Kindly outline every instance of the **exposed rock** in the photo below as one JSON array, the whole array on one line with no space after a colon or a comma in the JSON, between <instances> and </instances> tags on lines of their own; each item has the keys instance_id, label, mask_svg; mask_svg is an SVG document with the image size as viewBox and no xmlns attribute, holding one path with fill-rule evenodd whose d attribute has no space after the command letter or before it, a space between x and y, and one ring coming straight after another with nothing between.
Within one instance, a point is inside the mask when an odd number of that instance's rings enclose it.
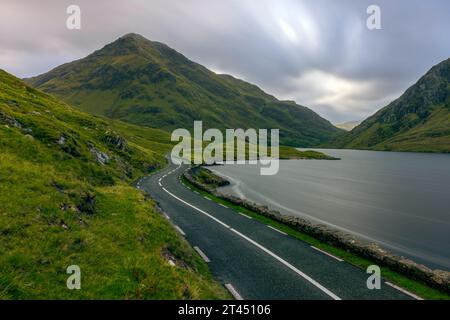
<instances>
[{"instance_id":1,"label":"exposed rock","mask_svg":"<svg viewBox=\"0 0 450 320\"><path fill-rule=\"evenodd\" d=\"M66 140L67 139L63 136L60 136L60 137L57 142L58 145L63 146L65 144Z\"/></svg>"},{"instance_id":2,"label":"exposed rock","mask_svg":"<svg viewBox=\"0 0 450 320\"><path fill-rule=\"evenodd\" d=\"M15 117L10 116L2 110L0 110L0 122L13 126L20 129L23 127L21 123L14 118Z\"/></svg>"},{"instance_id":3,"label":"exposed rock","mask_svg":"<svg viewBox=\"0 0 450 320\"><path fill-rule=\"evenodd\" d=\"M77 206L78 211L86 214L91 215L95 213L95 202L96 204L95 198L95 194L88 192L82 195L78 205Z\"/></svg>"},{"instance_id":4,"label":"exposed rock","mask_svg":"<svg viewBox=\"0 0 450 320\"><path fill-rule=\"evenodd\" d=\"M103 137L102 140L117 149L123 151L128 151L128 145L127 141L123 137L116 133L112 131L107 131Z\"/></svg>"},{"instance_id":5,"label":"exposed rock","mask_svg":"<svg viewBox=\"0 0 450 320\"><path fill-rule=\"evenodd\" d=\"M90 151L95 157L98 162L103 165L107 164L109 162L110 158L106 153L100 151L96 148L91 146Z\"/></svg>"}]
</instances>

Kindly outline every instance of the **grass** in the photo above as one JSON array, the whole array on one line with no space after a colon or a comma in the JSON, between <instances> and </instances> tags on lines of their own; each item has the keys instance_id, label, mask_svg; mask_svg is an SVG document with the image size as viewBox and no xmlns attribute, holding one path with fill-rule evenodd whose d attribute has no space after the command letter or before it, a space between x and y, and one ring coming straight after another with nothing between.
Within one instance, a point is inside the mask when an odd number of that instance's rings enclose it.
<instances>
[{"instance_id":1,"label":"grass","mask_svg":"<svg viewBox=\"0 0 450 320\"><path fill-rule=\"evenodd\" d=\"M341 147L353 149L364 149L390 151L450 153L450 99L449 95L450 89L450 58L433 67L401 96L377 112L351 131L339 135L323 145L327 147Z\"/></svg>"},{"instance_id":2,"label":"grass","mask_svg":"<svg viewBox=\"0 0 450 320\"><path fill-rule=\"evenodd\" d=\"M86 114L26 85L0 69L0 299L225 299L230 297L223 287L213 279L206 264L155 208L155 204L140 191L131 186L133 181L144 174L155 171L165 165L164 156L172 147L168 133L158 130L139 127L117 121L110 122L102 118ZM70 290L66 288L67 267L75 264L81 268L81 290ZM101 151L110 159L104 165L96 158ZM171 267L169 260L177 264Z\"/></svg>"},{"instance_id":3,"label":"grass","mask_svg":"<svg viewBox=\"0 0 450 320\"><path fill-rule=\"evenodd\" d=\"M280 129L280 142L285 145L306 147L322 143L341 131L309 109L289 101L280 101L253 85L226 75L219 75L190 60L164 44L150 41L136 34L128 34L83 59L59 66L45 74L25 80L37 88L55 95L74 106L84 111L148 127L161 128L171 131L177 128L186 128L192 132L194 120L202 119L205 128L217 128L223 131L227 128L276 128Z\"/></svg>"},{"instance_id":4,"label":"grass","mask_svg":"<svg viewBox=\"0 0 450 320\"><path fill-rule=\"evenodd\" d=\"M369 260L347 251L320 241L291 227L235 204L215 196L195 186L183 176L183 182L194 190L198 192L202 195L218 203L225 205L238 213L246 215L262 223L273 227L299 240L309 244L336 256L357 267L365 271L367 267L375 263ZM383 278L427 300L450 300L450 295L427 285L419 281L411 279L403 275L388 268L381 266L381 271Z\"/></svg>"}]
</instances>

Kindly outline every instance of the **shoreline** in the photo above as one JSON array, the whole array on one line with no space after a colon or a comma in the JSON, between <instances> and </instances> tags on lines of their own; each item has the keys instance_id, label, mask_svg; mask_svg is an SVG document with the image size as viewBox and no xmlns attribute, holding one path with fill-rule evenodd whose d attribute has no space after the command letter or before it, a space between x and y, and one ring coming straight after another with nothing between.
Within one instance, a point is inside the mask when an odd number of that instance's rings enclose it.
<instances>
[{"instance_id":1,"label":"shoreline","mask_svg":"<svg viewBox=\"0 0 450 320\"><path fill-rule=\"evenodd\" d=\"M234 196L226 195L218 191L216 188L230 183L227 180L218 176L209 170L201 166L197 166L190 169L184 173L184 178L195 187L221 200L250 211L260 216L268 219L311 237L320 242L335 248L354 255L369 262L373 262L413 281L417 281L428 286L439 290L447 295L450 293L450 272L441 270L433 270L412 260L393 254L379 247L376 243L370 242L364 242L345 232L331 228L328 226L320 224L315 224L305 219L297 217L281 214L279 211L271 210L266 206L255 203ZM201 181L197 178L200 171L204 181ZM360 263L356 263L358 267L362 267Z\"/></svg>"}]
</instances>

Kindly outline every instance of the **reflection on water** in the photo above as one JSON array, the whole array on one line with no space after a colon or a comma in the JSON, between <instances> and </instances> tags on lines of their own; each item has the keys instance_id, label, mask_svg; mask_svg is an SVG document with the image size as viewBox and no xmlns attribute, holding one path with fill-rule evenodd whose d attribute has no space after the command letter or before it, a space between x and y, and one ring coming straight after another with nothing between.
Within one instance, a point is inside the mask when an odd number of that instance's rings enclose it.
<instances>
[{"instance_id":1,"label":"reflection on water","mask_svg":"<svg viewBox=\"0 0 450 320\"><path fill-rule=\"evenodd\" d=\"M432 267L450 270L450 155L342 150L321 150L326 153L343 159L339 161L311 160L281 161L279 174L272 176L261 176L257 165L230 165L213 167L212 169L230 180L232 184L220 190L232 194L266 205L283 213L300 216L336 227L366 239L375 241L396 252Z\"/></svg>"}]
</instances>

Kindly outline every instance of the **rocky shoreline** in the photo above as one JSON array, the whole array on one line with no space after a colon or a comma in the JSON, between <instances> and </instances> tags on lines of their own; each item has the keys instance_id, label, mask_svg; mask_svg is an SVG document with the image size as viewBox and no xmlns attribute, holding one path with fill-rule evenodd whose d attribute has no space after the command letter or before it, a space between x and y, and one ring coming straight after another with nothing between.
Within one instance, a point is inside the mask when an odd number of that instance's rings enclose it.
<instances>
[{"instance_id":1,"label":"rocky shoreline","mask_svg":"<svg viewBox=\"0 0 450 320\"><path fill-rule=\"evenodd\" d=\"M266 206L261 205L233 196L223 194L216 189L216 185L211 186L196 179L194 171L199 172L199 166L184 172L184 177L191 183L200 189L212 194L217 197L235 204L289 226L320 241L345 250L372 261L378 265L387 267L392 270L400 273L412 279L421 281L433 287L448 293L450 293L450 272L439 270L433 270L423 265L406 258L391 253L381 248L375 243L366 243L347 233L329 227L321 224L314 224L304 219L292 216L284 215L277 211L271 210ZM226 179L219 177L206 168L201 168L201 170L207 170L209 176L215 176L217 180L222 181Z\"/></svg>"}]
</instances>

